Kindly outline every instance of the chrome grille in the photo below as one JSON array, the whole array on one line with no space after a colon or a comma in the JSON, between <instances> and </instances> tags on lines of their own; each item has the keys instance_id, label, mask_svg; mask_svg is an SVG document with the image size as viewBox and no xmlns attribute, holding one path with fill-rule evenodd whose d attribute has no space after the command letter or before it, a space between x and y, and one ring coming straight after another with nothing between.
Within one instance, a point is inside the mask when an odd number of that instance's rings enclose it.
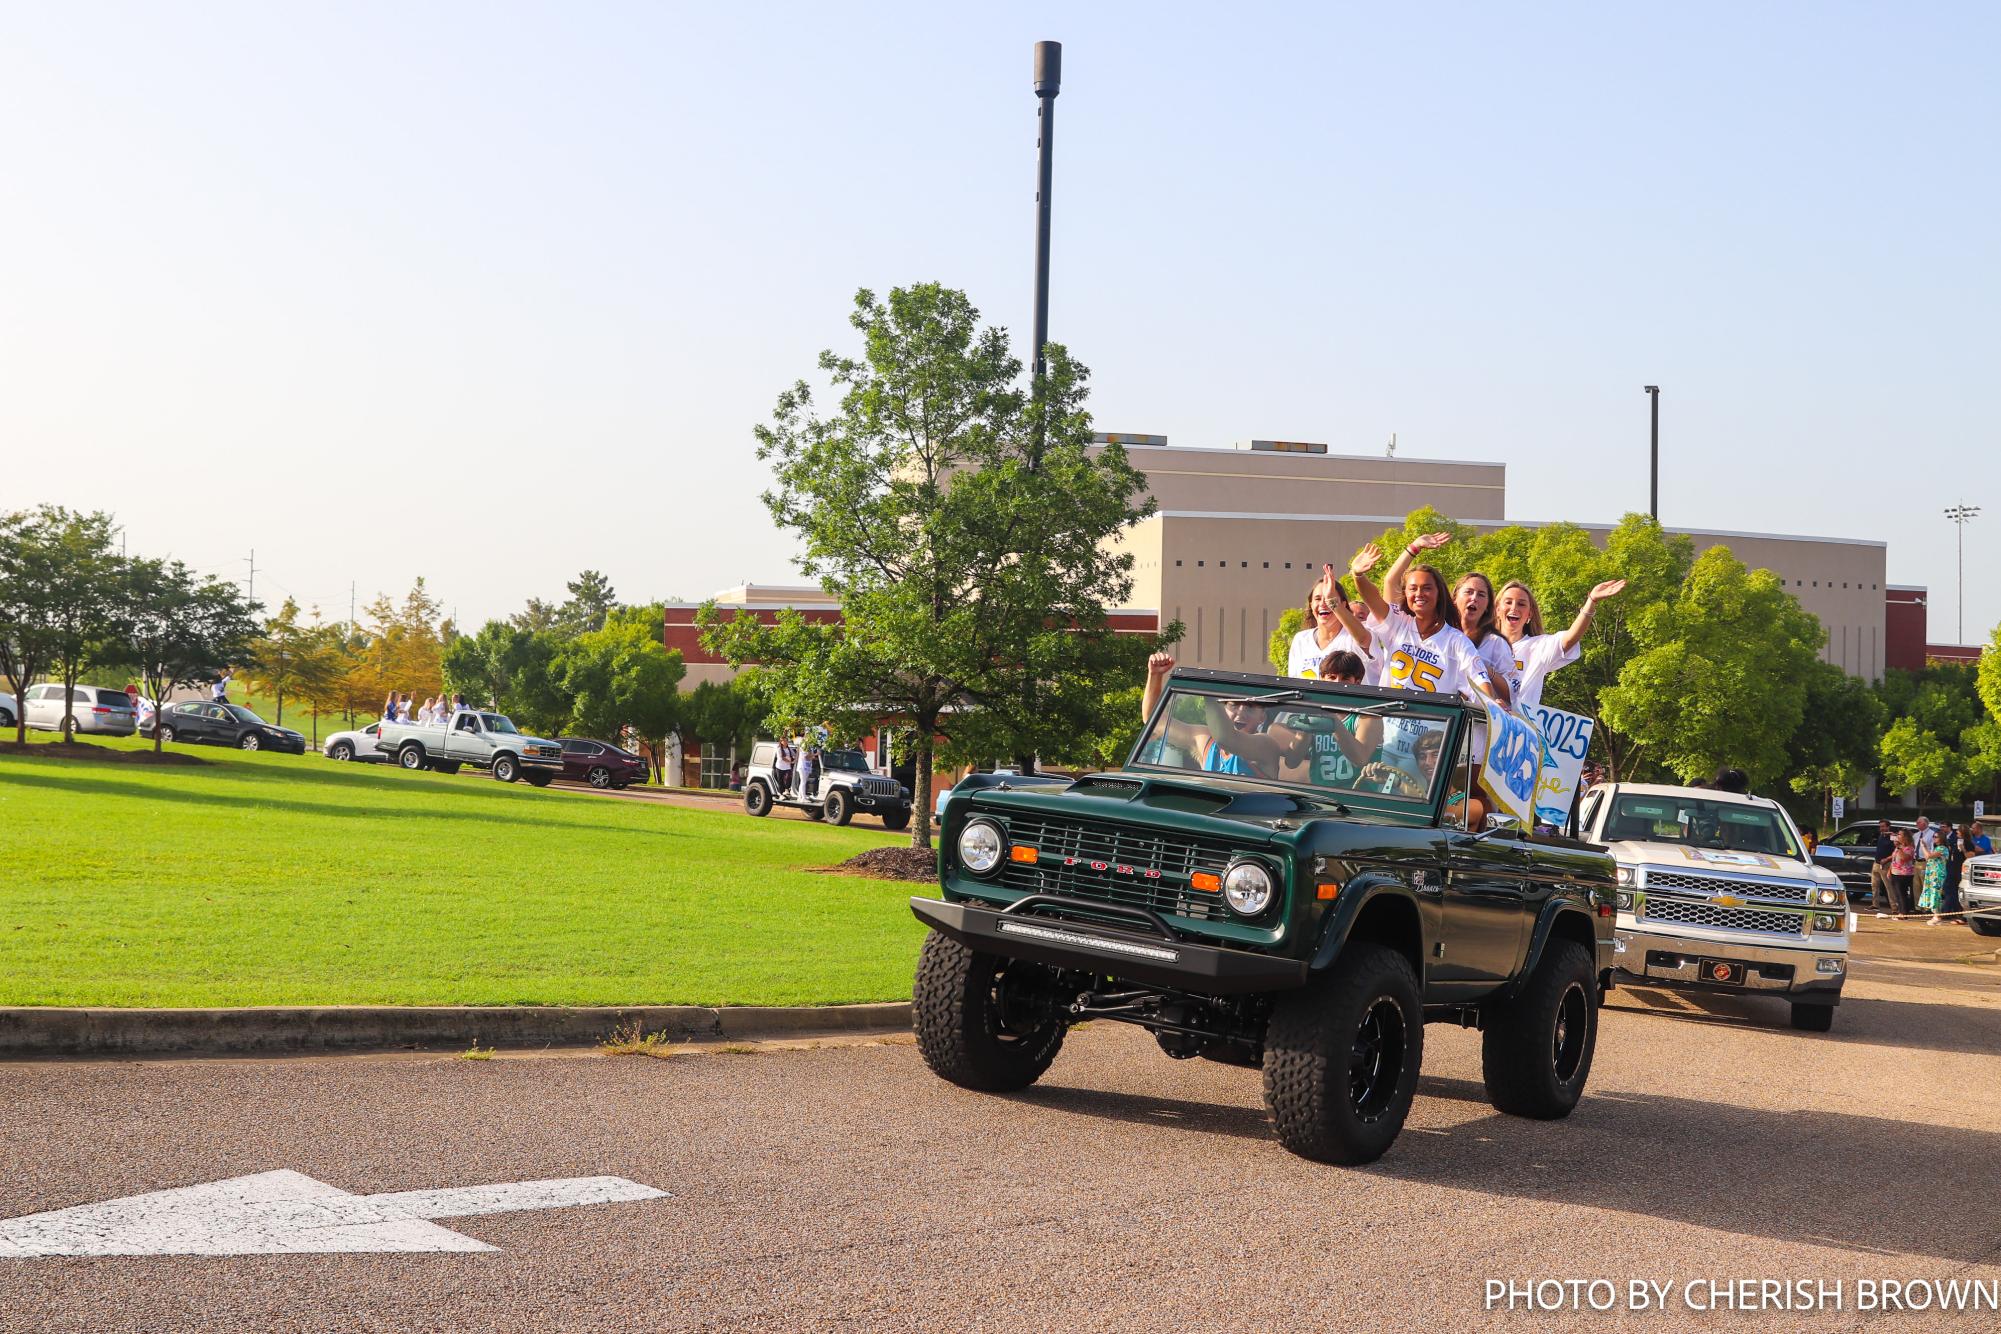
<instances>
[{"instance_id":1,"label":"chrome grille","mask_svg":"<svg viewBox=\"0 0 2001 1334\"><path fill-rule=\"evenodd\" d=\"M1188 880L1194 871L1205 870L1220 875L1230 859L1243 851L1222 841L1156 833L1137 828L1036 816L1012 816L1008 821L1011 842L1038 849L1036 864L1005 862L997 883L1014 890L1096 900L1200 919L1224 918L1228 913L1219 893L1192 890Z\"/></svg>"},{"instance_id":2,"label":"chrome grille","mask_svg":"<svg viewBox=\"0 0 2001 1334\"><path fill-rule=\"evenodd\" d=\"M1671 889L1700 894L1728 894L1745 898L1759 898L1806 903L1811 886L1804 884L1777 884L1653 870L1649 869L1646 876L1647 889Z\"/></svg>"},{"instance_id":3,"label":"chrome grille","mask_svg":"<svg viewBox=\"0 0 2001 1334\"><path fill-rule=\"evenodd\" d=\"M861 788L870 795L897 796L899 789L898 783L893 779L871 776L861 780Z\"/></svg>"},{"instance_id":4,"label":"chrome grille","mask_svg":"<svg viewBox=\"0 0 2001 1334\"><path fill-rule=\"evenodd\" d=\"M1805 915L1793 912L1722 908L1709 904L1677 899L1656 899L1650 895L1644 900L1642 915L1651 919L1730 929L1760 931L1796 935L1804 934Z\"/></svg>"},{"instance_id":5,"label":"chrome grille","mask_svg":"<svg viewBox=\"0 0 2001 1334\"><path fill-rule=\"evenodd\" d=\"M2001 886L2001 867L1989 866L1975 866L1968 869L1968 877L1971 882L1985 886Z\"/></svg>"}]
</instances>

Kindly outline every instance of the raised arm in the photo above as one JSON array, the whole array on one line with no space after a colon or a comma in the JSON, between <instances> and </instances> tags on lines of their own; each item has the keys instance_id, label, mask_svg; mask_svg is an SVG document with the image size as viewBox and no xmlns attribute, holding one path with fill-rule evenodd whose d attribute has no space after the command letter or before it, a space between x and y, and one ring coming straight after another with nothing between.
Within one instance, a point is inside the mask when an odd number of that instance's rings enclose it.
<instances>
[{"instance_id":1,"label":"raised arm","mask_svg":"<svg viewBox=\"0 0 2001 1334\"><path fill-rule=\"evenodd\" d=\"M1434 550L1448 544L1451 539L1450 533L1439 532L1421 535L1408 544L1398 556L1384 577L1384 586L1393 602L1401 593L1403 579L1414 559L1420 551Z\"/></svg>"},{"instance_id":2,"label":"raised arm","mask_svg":"<svg viewBox=\"0 0 2001 1334\"><path fill-rule=\"evenodd\" d=\"M1205 701L1205 719L1209 737L1223 750L1239 757L1268 777L1276 777L1279 764L1289 758L1290 747L1274 735L1239 731L1230 721L1221 699L1211 695Z\"/></svg>"},{"instance_id":3,"label":"raised arm","mask_svg":"<svg viewBox=\"0 0 2001 1334\"><path fill-rule=\"evenodd\" d=\"M1323 577L1329 588L1329 603L1338 622L1365 653L1372 647L1372 636L1364 624L1356 619L1345 598L1341 596L1332 564L1324 564Z\"/></svg>"},{"instance_id":4,"label":"raised arm","mask_svg":"<svg viewBox=\"0 0 2001 1334\"><path fill-rule=\"evenodd\" d=\"M1598 602L1616 595L1626 587L1626 579L1615 579L1597 584L1590 592L1571 626L1562 632L1560 643L1563 651L1567 654L1574 650L1591 623Z\"/></svg>"},{"instance_id":5,"label":"raised arm","mask_svg":"<svg viewBox=\"0 0 2001 1334\"><path fill-rule=\"evenodd\" d=\"M1382 593L1368 577L1368 572L1379 563L1381 556L1380 548L1374 543L1369 543L1359 550L1351 561L1349 570L1357 588L1358 595L1373 618L1381 620L1387 617L1388 606Z\"/></svg>"},{"instance_id":6,"label":"raised arm","mask_svg":"<svg viewBox=\"0 0 2001 1334\"><path fill-rule=\"evenodd\" d=\"M1176 660L1171 653L1163 651L1153 653L1148 660L1147 673L1141 707L1141 720L1143 724L1150 719L1164 691L1167 678L1174 668Z\"/></svg>"}]
</instances>

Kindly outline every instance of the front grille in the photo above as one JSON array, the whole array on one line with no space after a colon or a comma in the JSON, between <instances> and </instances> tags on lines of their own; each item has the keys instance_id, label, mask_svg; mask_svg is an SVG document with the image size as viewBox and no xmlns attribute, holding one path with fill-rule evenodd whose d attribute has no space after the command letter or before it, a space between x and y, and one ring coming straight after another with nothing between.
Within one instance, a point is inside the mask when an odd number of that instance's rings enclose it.
<instances>
[{"instance_id":1,"label":"front grille","mask_svg":"<svg viewBox=\"0 0 2001 1334\"><path fill-rule=\"evenodd\" d=\"M1803 884L1775 884L1672 872L1648 870L1646 878L1647 889L1671 889L1700 894L1728 894L1744 898L1759 898L1806 903L1811 886Z\"/></svg>"},{"instance_id":2,"label":"front grille","mask_svg":"<svg viewBox=\"0 0 2001 1334\"><path fill-rule=\"evenodd\" d=\"M1988 886L2001 886L2001 867L1976 866L1970 869L1969 878L1972 883Z\"/></svg>"},{"instance_id":3,"label":"front grille","mask_svg":"<svg viewBox=\"0 0 2001 1334\"><path fill-rule=\"evenodd\" d=\"M863 791L871 795L895 797L898 793L900 785L893 779L877 777L868 777L861 780L860 786Z\"/></svg>"},{"instance_id":4,"label":"front grille","mask_svg":"<svg viewBox=\"0 0 2001 1334\"><path fill-rule=\"evenodd\" d=\"M1191 889L1188 877L1199 869L1220 875L1230 860L1244 850L1220 840L1157 833L1137 828L1037 816L1014 816L1009 821L1011 842L1037 848L1038 860L1034 865L1005 861L997 883L1014 890L1096 900L1200 919L1218 919L1228 915L1220 894Z\"/></svg>"},{"instance_id":5,"label":"front grille","mask_svg":"<svg viewBox=\"0 0 2001 1334\"><path fill-rule=\"evenodd\" d=\"M1650 896L1644 900L1642 915L1650 919L1732 929L1771 932L1795 935L1804 935L1806 918L1802 913L1723 908L1709 904L1676 899L1657 899Z\"/></svg>"}]
</instances>

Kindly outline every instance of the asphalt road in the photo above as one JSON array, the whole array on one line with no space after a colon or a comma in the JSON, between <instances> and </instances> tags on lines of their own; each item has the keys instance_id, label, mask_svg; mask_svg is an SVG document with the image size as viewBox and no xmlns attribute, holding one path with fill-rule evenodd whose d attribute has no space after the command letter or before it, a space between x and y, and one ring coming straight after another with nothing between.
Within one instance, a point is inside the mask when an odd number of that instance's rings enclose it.
<instances>
[{"instance_id":1,"label":"asphalt road","mask_svg":"<svg viewBox=\"0 0 2001 1334\"><path fill-rule=\"evenodd\" d=\"M1403 1139L1369 1169L1328 1168L1288 1156L1267 1133L1255 1071L1164 1058L1145 1034L1100 1022L1076 1032L1044 1083L1017 1097L966 1094L929 1076L908 1040L684 1053L665 1059L572 1054L465 1059L411 1054L268 1060L0 1064L0 1218L282 1168L361 1194L613 1174L669 1192L667 1198L444 1220L499 1250L466 1254L0 1259L0 1330L1192 1329L1621 1326L1846 1329L1877 1318L1854 1311L1857 1279L2001 1279L2001 969L1913 960L1862 961L1832 1035L1792 1033L1779 1006L1622 991L1607 1010L1590 1093L1570 1120L1538 1124L1495 1115L1481 1097L1476 1034L1429 1028L1425 1079ZM1843 1312L1488 1313L1484 1281L1600 1278L1617 1282L1762 1279L1843 1281ZM1994 1329L1994 1311L1896 1316L1898 1328Z\"/></svg>"}]
</instances>

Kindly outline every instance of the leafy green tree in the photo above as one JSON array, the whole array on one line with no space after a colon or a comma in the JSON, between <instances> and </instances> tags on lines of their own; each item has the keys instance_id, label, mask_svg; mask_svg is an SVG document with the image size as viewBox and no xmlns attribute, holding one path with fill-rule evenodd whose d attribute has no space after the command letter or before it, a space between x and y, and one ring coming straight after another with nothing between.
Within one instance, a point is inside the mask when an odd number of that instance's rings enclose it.
<instances>
[{"instance_id":1,"label":"leafy green tree","mask_svg":"<svg viewBox=\"0 0 2001 1334\"><path fill-rule=\"evenodd\" d=\"M513 628L534 633L553 632L560 630L563 624L563 612L560 606L532 596L522 611L509 618L507 624Z\"/></svg>"},{"instance_id":2,"label":"leafy green tree","mask_svg":"<svg viewBox=\"0 0 2001 1334\"><path fill-rule=\"evenodd\" d=\"M294 599L287 596L276 615L265 621L263 634L250 645L246 674L253 688L274 697L276 715L274 721L282 725L286 695L299 692L301 663L311 628L301 623L301 610Z\"/></svg>"},{"instance_id":3,"label":"leafy green tree","mask_svg":"<svg viewBox=\"0 0 2001 1334\"><path fill-rule=\"evenodd\" d=\"M858 292L850 321L864 343L860 358L823 353L819 363L841 396L834 416L818 417L804 381L780 395L772 423L758 428L759 458L774 468L774 486L763 497L775 520L802 540L801 570L842 599L840 624L816 624L788 611L766 626L747 613L728 620L710 603L699 614L706 646L736 664L762 662L778 713L852 731L890 717L914 729L914 804L928 811L935 748L994 744L1003 731L1014 755L1058 748L1103 696L1102 669L1137 648L1110 632L1104 610L1129 596L1131 556L1110 551L1104 540L1153 510L1143 479L1116 446L1092 457L1084 401L1088 375L1060 345L1049 345L1043 392L1031 402L1004 330L980 327L978 313L962 292L928 284L891 291L886 302ZM929 821L912 821L912 846L930 847Z\"/></svg>"},{"instance_id":4,"label":"leafy green tree","mask_svg":"<svg viewBox=\"0 0 2001 1334\"><path fill-rule=\"evenodd\" d=\"M52 543L45 513L13 512L0 517L0 671L13 698L12 711L18 744L26 744L25 691L44 675L57 649L60 588L57 547Z\"/></svg>"},{"instance_id":5,"label":"leafy green tree","mask_svg":"<svg viewBox=\"0 0 2001 1334\"><path fill-rule=\"evenodd\" d=\"M31 633L45 649L47 672L62 683L66 707L61 726L66 740L74 731L74 691L84 669L96 657L116 653L115 645L122 640L123 618L130 608L130 585L112 541L114 529L110 514L99 512L86 514L46 504L27 517L18 530L23 560L28 562L38 583L30 592L38 619Z\"/></svg>"},{"instance_id":6,"label":"leafy green tree","mask_svg":"<svg viewBox=\"0 0 2001 1334\"><path fill-rule=\"evenodd\" d=\"M316 606L309 624L302 626L292 664L294 677L293 694L310 710L312 743L318 746L320 722L323 716L339 712L343 706L341 683L347 665L343 651L343 626L323 622Z\"/></svg>"},{"instance_id":7,"label":"leafy green tree","mask_svg":"<svg viewBox=\"0 0 2001 1334\"><path fill-rule=\"evenodd\" d=\"M135 663L146 693L164 710L175 690L209 681L248 656L258 634L254 606L234 584L209 578L200 580L179 561L140 559L129 562L125 577L128 611L122 619L121 651ZM157 754L162 744L156 727L153 746Z\"/></svg>"},{"instance_id":8,"label":"leafy green tree","mask_svg":"<svg viewBox=\"0 0 2001 1334\"><path fill-rule=\"evenodd\" d=\"M1880 744L1885 728L1885 711L1875 689L1828 662L1816 661L1808 670L1802 722L1787 745L1786 773L1792 790L1803 795L1818 794L1823 798L1858 792L1877 762Z\"/></svg>"},{"instance_id":9,"label":"leafy green tree","mask_svg":"<svg viewBox=\"0 0 2001 1334\"><path fill-rule=\"evenodd\" d=\"M1307 617L1304 608L1294 607L1286 610L1281 617L1268 642L1268 659L1276 674L1284 675L1289 668L1290 645L1293 638L1307 626Z\"/></svg>"},{"instance_id":10,"label":"leafy green tree","mask_svg":"<svg viewBox=\"0 0 2001 1334\"><path fill-rule=\"evenodd\" d=\"M1982 707L1978 666L1964 663L1932 663L1920 672L1887 671L1879 692L1891 722L1879 746L1883 779L1893 790L1912 790L1921 806L1929 798L1955 803L1986 790L2001 770L2001 729Z\"/></svg>"},{"instance_id":11,"label":"leafy green tree","mask_svg":"<svg viewBox=\"0 0 2001 1334\"><path fill-rule=\"evenodd\" d=\"M443 690L442 657L447 637L442 624L443 603L428 593L424 578L418 577L400 604L381 594L364 610L375 628L368 641L359 676L373 686L378 707L389 691L408 692L420 700Z\"/></svg>"},{"instance_id":12,"label":"leafy green tree","mask_svg":"<svg viewBox=\"0 0 2001 1334\"><path fill-rule=\"evenodd\" d=\"M558 682L572 699L572 722L576 731L616 742L626 727L651 748L657 774L667 737L675 731L679 716L678 684L686 672L680 652L664 649L661 607L617 608L608 614L601 629L586 632L561 647L553 666Z\"/></svg>"},{"instance_id":13,"label":"leafy green tree","mask_svg":"<svg viewBox=\"0 0 2001 1334\"><path fill-rule=\"evenodd\" d=\"M2001 723L2001 624L1997 624L1977 663L1976 672L1977 691L1992 720Z\"/></svg>"},{"instance_id":14,"label":"leafy green tree","mask_svg":"<svg viewBox=\"0 0 2001 1334\"><path fill-rule=\"evenodd\" d=\"M567 729L571 715L571 698L557 680L556 658L564 645L557 633L523 630L510 622L488 621L476 635L460 636L444 649L440 663L447 692L464 694L469 701L497 709L531 731L551 733Z\"/></svg>"},{"instance_id":15,"label":"leafy green tree","mask_svg":"<svg viewBox=\"0 0 2001 1334\"><path fill-rule=\"evenodd\" d=\"M1726 765L1742 768L1754 783L1770 784L1784 777L1788 746L1804 717L1808 679L1826 635L1815 618L1803 611L1771 571L1748 569L1723 547L1712 547L1697 558L1673 603L1649 608L1633 629L1638 652L1599 700L1606 719L1683 782L1703 777Z\"/></svg>"}]
</instances>

